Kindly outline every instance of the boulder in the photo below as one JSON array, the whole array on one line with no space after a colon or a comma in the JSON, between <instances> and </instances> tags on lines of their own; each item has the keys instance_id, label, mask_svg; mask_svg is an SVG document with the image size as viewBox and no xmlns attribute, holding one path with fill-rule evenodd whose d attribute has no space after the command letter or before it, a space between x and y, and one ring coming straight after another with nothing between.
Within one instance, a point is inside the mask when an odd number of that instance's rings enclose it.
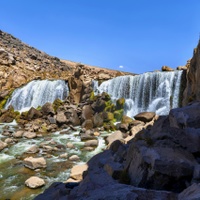
<instances>
[{"instance_id":1,"label":"boulder","mask_svg":"<svg viewBox=\"0 0 200 200\"><path fill-rule=\"evenodd\" d=\"M4 142L0 140L0 151L1 151L8 146L7 143Z\"/></svg>"},{"instance_id":2,"label":"boulder","mask_svg":"<svg viewBox=\"0 0 200 200\"><path fill-rule=\"evenodd\" d=\"M96 112L93 118L93 121L94 127L99 127L103 126L103 119L101 114L97 113Z\"/></svg>"},{"instance_id":3,"label":"boulder","mask_svg":"<svg viewBox=\"0 0 200 200\"><path fill-rule=\"evenodd\" d=\"M14 65L16 62L13 55L12 54L7 52L5 49L1 48L0 49L0 64L3 65L11 65L9 64Z\"/></svg>"},{"instance_id":4,"label":"boulder","mask_svg":"<svg viewBox=\"0 0 200 200\"><path fill-rule=\"evenodd\" d=\"M92 120L88 119L89 120L85 120L82 125L82 128L86 128L84 129L88 130L92 129L94 125L93 124Z\"/></svg>"},{"instance_id":5,"label":"boulder","mask_svg":"<svg viewBox=\"0 0 200 200\"><path fill-rule=\"evenodd\" d=\"M42 106L41 111L43 114L44 115L54 115L55 114L54 109L52 103L48 102L46 103Z\"/></svg>"},{"instance_id":6,"label":"boulder","mask_svg":"<svg viewBox=\"0 0 200 200\"><path fill-rule=\"evenodd\" d=\"M27 115L27 117L25 117L29 120L37 119L38 118L42 117L42 113L38 110L32 107L31 107L28 112Z\"/></svg>"},{"instance_id":7,"label":"boulder","mask_svg":"<svg viewBox=\"0 0 200 200\"><path fill-rule=\"evenodd\" d=\"M57 113L56 118L57 122L60 124L64 124L68 122L64 112L61 111Z\"/></svg>"},{"instance_id":8,"label":"boulder","mask_svg":"<svg viewBox=\"0 0 200 200\"><path fill-rule=\"evenodd\" d=\"M27 131L23 133L23 137L30 139L32 139L37 137L37 134L35 132L31 132Z\"/></svg>"},{"instance_id":9,"label":"boulder","mask_svg":"<svg viewBox=\"0 0 200 200\"><path fill-rule=\"evenodd\" d=\"M170 124L171 127L180 128L182 129L187 127L196 128L200 128L200 122L199 124L200 118L200 102L196 102L191 104L190 104L182 108L172 109L169 114L169 118Z\"/></svg>"},{"instance_id":10,"label":"boulder","mask_svg":"<svg viewBox=\"0 0 200 200\"><path fill-rule=\"evenodd\" d=\"M131 185L153 189L155 188L159 190L172 190L176 192L180 192L186 187L187 177L192 177L195 166L197 163L193 156L193 155L182 149L174 149L166 147L152 147L150 148L141 143L137 142L131 144L127 153L126 162L126 169L128 172L130 179Z\"/></svg>"},{"instance_id":11,"label":"boulder","mask_svg":"<svg viewBox=\"0 0 200 200\"><path fill-rule=\"evenodd\" d=\"M36 145L35 145L31 147L25 152L27 153L34 154L39 152L39 147Z\"/></svg>"},{"instance_id":12,"label":"boulder","mask_svg":"<svg viewBox=\"0 0 200 200\"><path fill-rule=\"evenodd\" d=\"M116 131L114 132L106 138L106 141L108 145L112 144L114 141L119 140L123 140L123 133L120 131Z\"/></svg>"},{"instance_id":13,"label":"boulder","mask_svg":"<svg viewBox=\"0 0 200 200\"><path fill-rule=\"evenodd\" d=\"M87 172L88 166L87 164L83 164L81 165L77 165L73 166L71 170L70 177L76 180L77 180L81 181L83 178L83 174L86 170Z\"/></svg>"},{"instance_id":14,"label":"boulder","mask_svg":"<svg viewBox=\"0 0 200 200\"><path fill-rule=\"evenodd\" d=\"M133 119L129 117L124 115L122 118L121 123L128 124L132 122L133 120Z\"/></svg>"},{"instance_id":15,"label":"boulder","mask_svg":"<svg viewBox=\"0 0 200 200\"><path fill-rule=\"evenodd\" d=\"M141 121L145 123L152 121L155 116L156 116L156 113L154 112L144 112L140 113L134 116L135 120L137 120Z\"/></svg>"},{"instance_id":16,"label":"boulder","mask_svg":"<svg viewBox=\"0 0 200 200\"><path fill-rule=\"evenodd\" d=\"M13 133L13 137L16 138L22 138L24 131L17 131Z\"/></svg>"},{"instance_id":17,"label":"boulder","mask_svg":"<svg viewBox=\"0 0 200 200\"><path fill-rule=\"evenodd\" d=\"M80 120L77 113L74 109L71 109L65 113L66 115L69 111L70 115L69 121L72 125L73 126L79 126L80 124Z\"/></svg>"},{"instance_id":18,"label":"boulder","mask_svg":"<svg viewBox=\"0 0 200 200\"><path fill-rule=\"evenodd\" d=\"M76 161L80 160L79 156L75 155L73 155L69 157L69 160L72 161Z\"/></svg>"},{"instance_id":19,"label":"boulder","mask_svg":"<svg viewBox=\"0 0 200 200\"><path fill-rule=\"evenodd\" d=\"M98 140L89 140L85 142L84 146L87 147L97 147L98 145Z\"/></svg>"},{"instance_id":20,"label":"boulder","mask_svg":"<svg viewBox=\"0 0 200 200\"><path fill-rule=\"evenodd\" d=\"M33 189L41 187L44 185L45 185L45 181L42 179L36 176L33 176L31 177L25 181L25 185L28 187Z\"/></svg>"},{"instance_id":21,"label":"boulder","mask_svg":"<svg viewBox=\"0 0 200 200\"><path fill-rule=\"evenodd\" d=\"M42 168L46 168L46 160L42 157L36 158L30 157L28 157L24 159L24 163L25 167L32 169Z\"/></svg>"},{"instance_id":22,"label":"boulder","mask_svg":"<svg viewBox=\"0 0 200 200\"><path fill-rule=\"evenodd\" d=\"M83 105L82 112L82 118L85 120L92 119L93 117L94 112L91 106L89 105L85 105L84 107Z\"/></svg>"}]
</instances>

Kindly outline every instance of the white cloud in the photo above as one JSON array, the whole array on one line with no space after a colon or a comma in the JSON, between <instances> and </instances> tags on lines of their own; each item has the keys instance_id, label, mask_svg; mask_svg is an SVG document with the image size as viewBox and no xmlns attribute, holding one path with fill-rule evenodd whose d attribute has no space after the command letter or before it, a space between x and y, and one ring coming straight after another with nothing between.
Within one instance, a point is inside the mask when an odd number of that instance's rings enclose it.
<instances>
[{"instance_id":1,"label":"white cloud","mask_svg":"<svg viewBox=\"0 0 200 200\"><path fill-rule=\"evenodd\" d=\"M125 67L121 65L118 67L122 69Z\"/></svg>"}]
</instances>

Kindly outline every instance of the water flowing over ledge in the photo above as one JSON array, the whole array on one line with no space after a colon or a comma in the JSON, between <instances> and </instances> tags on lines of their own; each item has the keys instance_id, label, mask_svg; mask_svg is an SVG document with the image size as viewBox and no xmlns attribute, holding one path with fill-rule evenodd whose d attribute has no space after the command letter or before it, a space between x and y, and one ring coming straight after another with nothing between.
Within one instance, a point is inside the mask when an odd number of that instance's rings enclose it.
<instances>
[{"instance_id":1,"label":"water flowing over ledge","mask_svg":"<svg viewBox=\"0 0 200 200\"><path fill-rule=\"evenodd\" d=\"M114 101L122 97L126 99L125 108L125 114L131 117L141 112L149 111L153 111L160 115L166 115L169 113L170 109L178 107L179 103L179 97L182 71L174 71L170 72L150 72L139 75L133 76L122 76L103 82L98 88L99 93L106 92L111 95L113 101Z\"/></svg>"},{"instance_id":2,"label":"water flowing over ledge","mask_svg":"<svg viewBox=\"0 0 200 200\"><path fill-rule=\"evenodd\" d=\"M11 97L7 102L5 108L7 108L11 105L13 106L15 110L21 111L25 111L30 109L32 107L36 108L43 105L47 102L51 102L51 103L56 99L58 98L62 100L66 98L69 92L68 86L66 82L63 80L52 80L54 81L46 80L35 80L30 82L26 85L20 88L16 89L13 93Z\"/></svg>"}]
</instances>

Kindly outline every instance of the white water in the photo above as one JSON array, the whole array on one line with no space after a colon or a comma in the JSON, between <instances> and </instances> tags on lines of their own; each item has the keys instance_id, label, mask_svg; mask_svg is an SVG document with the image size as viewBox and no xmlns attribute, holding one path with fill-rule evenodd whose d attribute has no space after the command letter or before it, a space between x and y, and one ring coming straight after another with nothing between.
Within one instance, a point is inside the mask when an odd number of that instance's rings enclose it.
<instances>
[{"instance_id":1,"label":"white water","mask_svg":"<svg viewBox=\"0 0 200 200\"><path fill-rule=\"evenodd\" d=\"M104 82L98 87L99 93L106 92L111 95L113 102L122 97L126 99L125 106L125 114L131 117L141 112L148 111L153 111L160 115L166 115L169 113L170 109L178 107L179 101L179 96L180 86L182 71L175 71L171 72L153 72L145 73L140 75L132 76L125 76L117 77L113 79Z\"/></svg>"},{"instance_id":2,"label":"white water","mask_svg":"<svg viewBox=\"0 0 200 200\"><path fill-rule=\"evenodd\" d=\"M35 80L30 82L26 85L20 88L16 89L13 93L11 97L7 102L5 108L7 108L11 105L13 106L15 110L21 111L25 111L30 109L32 107L36 108L43 105L47 102L51 102L51 103L56 99L58 98L62 100L66 98L69 90L67 84L62 80L56 80L52 81L46 80Z\"/></svg>"}]
</instances>

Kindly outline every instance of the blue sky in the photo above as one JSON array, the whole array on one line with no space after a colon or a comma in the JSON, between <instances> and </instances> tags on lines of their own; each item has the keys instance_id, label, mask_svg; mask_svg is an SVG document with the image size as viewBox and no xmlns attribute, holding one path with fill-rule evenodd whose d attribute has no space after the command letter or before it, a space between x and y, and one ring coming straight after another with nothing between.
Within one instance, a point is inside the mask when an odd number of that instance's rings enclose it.
<instances>
[{"instance_id":1,"label":"blue sky","mask_svg":"<svg viewBox=\"0 0 200 200\"><path fill-rule=\"evenodd\" d=\"M184 65L188 59L192 57L193 50L198 43L200 30L200 1L198 0L137 0L35 0L2 0L0 6L0 29L13 35L29 45L37 48L49 54L60 58L102 67L138 73L157 70L161 69L162 65L167 65L174 68L180 65Z\"/></svg>"}]
</instances>

